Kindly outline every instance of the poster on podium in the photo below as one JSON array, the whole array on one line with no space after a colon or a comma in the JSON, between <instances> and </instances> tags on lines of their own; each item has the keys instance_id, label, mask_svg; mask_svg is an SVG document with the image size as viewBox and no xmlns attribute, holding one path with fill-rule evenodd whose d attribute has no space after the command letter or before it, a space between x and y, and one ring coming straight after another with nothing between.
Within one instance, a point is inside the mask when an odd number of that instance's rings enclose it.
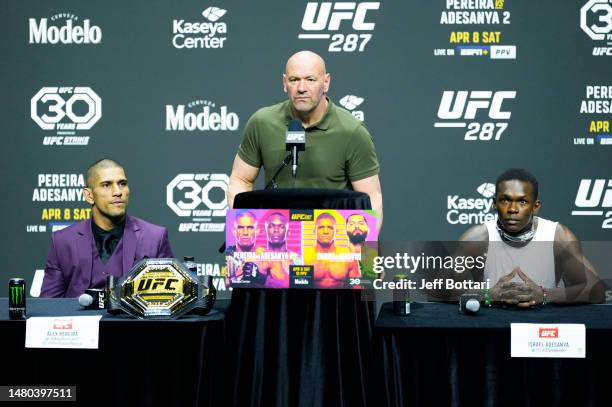
<instances>
[{"instance_id":1,"label":"poster on podium","mask_svg":"<svg viewBox=\"0 0 612 407\"><path fill-rule=\"evenodd\" d=\"M376 276L372 269L373 259L377 254L378 242L377 217L375 212L370 210L317 210L237 209L228 211L226 222L226 259L228 271L228 284L235 288L303 288L332 289L344 288L353 289L369 288Z\"/></svg>"}]
</instances>

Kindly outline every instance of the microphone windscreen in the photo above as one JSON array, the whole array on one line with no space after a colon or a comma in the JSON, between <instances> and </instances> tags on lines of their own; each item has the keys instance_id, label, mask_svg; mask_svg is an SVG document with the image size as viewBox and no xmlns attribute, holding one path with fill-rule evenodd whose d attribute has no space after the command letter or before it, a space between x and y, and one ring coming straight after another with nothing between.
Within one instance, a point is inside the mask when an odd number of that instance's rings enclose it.
<instances>
[{"instance_id":1,"label":"microphone windscreen","mask_svg":"<svg viewBox=\"0 0 612 407\"><path fill-rule=\"evenodd\" d=\"M288 127L288 131L303 131L302 123L299 120L293 119L289 122Z\"/></svg>"},{"instance_id":2,"label":"microphone windscreen","mask_svg":"<svg viewBox=\"0 0 612 407\"><path fill-rule=\"evenodd\" d=\"M90 295L86 293L85 293L80 296L79 295L78 301L81 306L86 307L90 306L93 302L93 297Z\"/></svg>"},{"instance_id":3,"label":"microphone windscreen","mask_svg":"<svg viewBox=\"0 0 612 407\"><path fill-rule=\"evenodd\" d=\"M477 300L472 298L467 301L465 307L467 310L472 312L475 313L480 309L480 302Z\"/></svg>"}]
</instances>

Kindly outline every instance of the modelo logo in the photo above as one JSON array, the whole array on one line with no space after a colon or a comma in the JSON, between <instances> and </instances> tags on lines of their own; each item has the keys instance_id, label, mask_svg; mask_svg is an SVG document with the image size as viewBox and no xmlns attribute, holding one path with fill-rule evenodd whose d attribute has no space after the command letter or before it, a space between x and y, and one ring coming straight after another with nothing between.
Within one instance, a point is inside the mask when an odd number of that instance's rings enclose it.
<instances>
[{"instance_id":1,"label":"modelo logo","mask_svg":"<svg viewBox=\"0 0 612 407\"><path fill-rule=\"evenodd\" d=\"M211 106L204 106L201 111L197 113L191 112L185 112L185 105L179 105L175 107L171 105L166 105L166 130L171 131L193 131L197 130L204 131L233 131L238 129L239 125L239 116L233 112L228 112L227 106L221 106L218 112L211 112Z\"/></svg>"},{"instance_id":2,"label":"modelo logo","mask_svg":"<svg viewBox=\"0 0 612 407\"><path fill-rule=\"evenodd\" d=\"M102 38L102 32L99 26L91 25L89 19L85 19L82 26L74 24L72 19L67 19L62 27L54 26L48 26L48 18L42 18L38 24L35 18L29 18L29 44L55 44L59 43L66 44L97 44L101 42Z\"/></svg>"}]
</instances>

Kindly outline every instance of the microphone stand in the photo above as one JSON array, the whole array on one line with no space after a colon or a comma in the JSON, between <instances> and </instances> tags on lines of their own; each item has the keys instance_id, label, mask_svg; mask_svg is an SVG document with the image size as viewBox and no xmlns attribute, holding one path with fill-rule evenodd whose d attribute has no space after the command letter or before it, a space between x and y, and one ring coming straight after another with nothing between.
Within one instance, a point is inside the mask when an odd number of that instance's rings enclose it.
<instances>
[{"instance_id":1,"label":"microphone stand","mask_svg":"<svg viewBox=\"0 0 612 407\"><path fill-rule=\"evenodd\" d=\"M266 190L271 189L278 189L278 184L276 180L276 179L282 170L289 165L292 161L292 153L289 153L282 162L280 166L273 176L270 181L265 187ZM226 243L224 242L219 249L219 253L224 253L226 249Z\"/></svg>"},{"instance_id":2,"label":"microphone stand","mask_svg":"<svg viewBox=\"0 0 612 407\"><path fill-rule=\"evenodd\" d=\"M278 189L277 177L284 168L287 167L292 160L292 153L289 153L282 162L281 165L275 173L271 179L265 187L266 190L271 189Z\"/></svg>"}]
</instances>

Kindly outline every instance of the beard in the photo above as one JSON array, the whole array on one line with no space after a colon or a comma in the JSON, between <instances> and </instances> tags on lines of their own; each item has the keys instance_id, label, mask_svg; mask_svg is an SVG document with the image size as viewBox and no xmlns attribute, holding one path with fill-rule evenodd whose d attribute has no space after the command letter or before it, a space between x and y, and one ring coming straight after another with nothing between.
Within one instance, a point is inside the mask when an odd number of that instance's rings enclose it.
<instances>
[{"instance_id":1,"label":"beard","mask_svg":"<svg viewBox=\"0 0 612 407\"><path fill-rule=\"evenodd\" d=\"M347 233L349 240L352 244L361 244L365 242L367 235L366 233L356 234L351 234Z\"/></svg>"}]
</instances>

